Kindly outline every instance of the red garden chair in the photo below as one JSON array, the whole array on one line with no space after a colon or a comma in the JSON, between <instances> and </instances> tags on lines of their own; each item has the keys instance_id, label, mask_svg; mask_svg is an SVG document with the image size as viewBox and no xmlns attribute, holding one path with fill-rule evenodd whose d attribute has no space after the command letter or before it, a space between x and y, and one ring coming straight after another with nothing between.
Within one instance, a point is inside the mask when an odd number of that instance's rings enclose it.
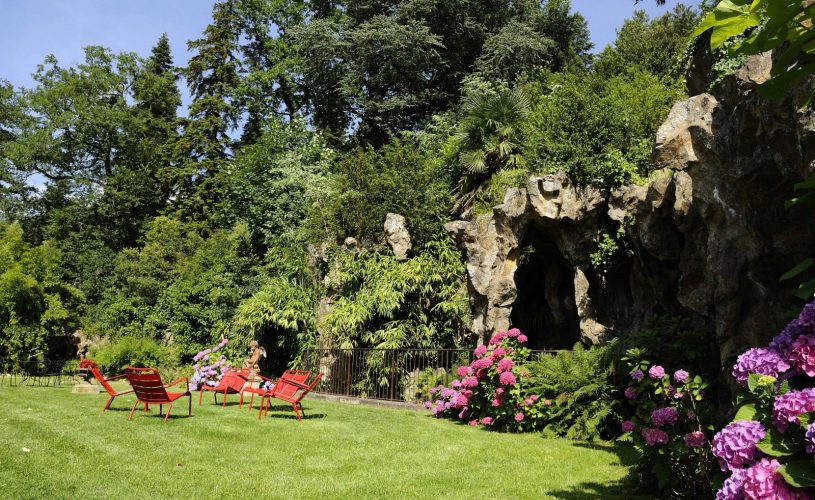
<instances>
[{"instance_id":1,"label":"red garden chair","mask_svg":"<svg viewBox=\"0 0 815 500\"><path fill-rule=\"evenodd\" d=\"M307 370L286 370L281 377L281 379L285 377L289 380L301 383L304 383L311 375L311 371ZM250 392L252 395L250 402L249 409L251 410L254 397L256 394L261 396L261 404L258 418L259 420L263 409L263 398L273 392L274 388L267 390L262 387L245 387L243 392ZM271 382L275 386L279 380L275 380L260 376L261 379Z\"/></svg>"},{"instance_id":2,"label":"red garden chair","mask_svg":"<svg viewBox=\"0 0 815 500\"><path fill-rule=\"evenodd\" d=\"M102 414L106 411L117 396L133 393L134 391L132 388L121 391L117 391L111 386L110 382L124 378L127 375L123 374L109 378L105 378L100 371L96 362L90 359L83 359L80 363L79 367L89 371L110 396L105 405Z\"/></svg>"},{"instance_id":3,"label":"red garden chair","mask_svg":"<svg viewBox=\"0 0 815 500\"><path fill-rule=\"evenodd\" d=\"M163 404L169 404L168 411L164 419L165 424L169 416L174 401L184 396L189 396L189 411L188 415L191 416L191 405L192 397L188 385L188 377L184 377L176 380L166 385L163 384L159 371L154 368L143 368L127 367L125 370L125 375L133 388L138 401L134 404L129 416L129 420L131 420L137 404L140 402L145 403L145 411L148 404L160 404L160 414L161 416ZM181 382L185 382L184 386L185 392L168 393L165 389L179 384Z\"/></svg>"},{"instance_id":4,"label":"red garden chair","mask_svg":"<svg viewBox=\"0 0 815 500\"><path fill-rule=\"evenodd\" d=\"M310 383L305 383L305 380L301 381L294 380L284 373L273 389L263 396L261 403L261 411L266 416L273 397L292 404L298 422L302 419L303 408L300 401L317 385L322 376L322 372L317 374Z\"/></svg>"},{"instance_id":5,"label":"red garden chair","mask_svg":"<svg viewBox=\"0 0 815 500\"><path fill-rule=\"evenodd\" d=\"M251 411L255 395L262 396L270 391L264 388L265 382L269 382L273 386L277 381L273 379L263 376L257 373L255 373L250 375L246 385L241 390L239 407L242 408L244 401L245 394L247 393L251 394L249 402L249 410ZM257 386L253 385L257 383Z\"/></svg>"},{"instance_id":6,"label":"red garden chair","mask_svg":"<svg viewBox=\"0 0 815 500\"><path fill-rule=\"evenodd\" d=\"M225 373L223 377L216 386L210 386L203 384L200 390L199 403L199 407L202 403L203 395L205 391L210 391L214 392L215 403L217 404L217 393L223 393L223 406L226 407L227 397L228 394L240 394L250 375L250 370L248 369L230 370Z\"/></svg>"}]
</instances>

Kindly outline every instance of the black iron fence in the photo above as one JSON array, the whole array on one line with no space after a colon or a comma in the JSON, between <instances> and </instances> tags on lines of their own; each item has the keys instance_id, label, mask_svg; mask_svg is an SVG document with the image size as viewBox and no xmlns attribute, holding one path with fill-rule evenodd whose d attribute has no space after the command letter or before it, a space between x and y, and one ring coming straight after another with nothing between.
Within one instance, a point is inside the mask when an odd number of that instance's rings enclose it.
<instances>
[{"instance_id":1,"label":"black iron fence","mask_svg":"<svg viewBox=\"0 0 815 500\"><path fill-rule=\"evenodd\" d=\"M0 387L4 384L12 386L20 385L39 386L54 386L73 385L76 381L76 363L69 359L31 360L13 360L0 358Z\"/></svg>"},{"instance_id":2,"label":"black iron fence","mask_svg":"<svg viewBox=\"0 0 815 500\"><path fill-rule=\"evenodd\" d=\"M410 402L419 402L427 399L429 389L440 384L448 386L457 375L456 371L459 366L470 364L473 357L472 349L358 349L317 349L306 352L303 358L303 368L324 374L315 391L320 393L371 399ZM558 351L532 351L534 356L551 355Z\"/></svg>"}]
</instances>

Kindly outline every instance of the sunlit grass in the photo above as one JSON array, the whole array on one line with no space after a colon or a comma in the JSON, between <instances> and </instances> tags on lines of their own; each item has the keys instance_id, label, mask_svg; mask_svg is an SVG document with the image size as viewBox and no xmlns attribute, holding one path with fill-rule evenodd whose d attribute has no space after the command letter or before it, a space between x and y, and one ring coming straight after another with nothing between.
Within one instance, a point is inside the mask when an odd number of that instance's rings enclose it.
<instances>
[{"instance_id":1,"label":"sunlit grass","mask_svg":"<svg viewBox=\"0 0 815 500\"><path fill-rule=\"evenodd\" d=\"M194 394L192 418L186 418L186 398L178 402L168 423L163 423L156 410L146 414L138 409L132 421L127 420L133 396L119 397L105 415L100 413L107 395L73 395L68 388L0 387L0 430L4 444L0 449L0 495L4 498L250 498L631 498L622 482L628 471L623 461L632 458L628 449L609 445L589 445L531 435L498 434L429 417L427 413L305 400L306 419L298 423L290 410L280 406L259 422L255 411L239 410L236 397L228 407L215 406L209 393L200 408Z\"/></svg>"}]
</instances>

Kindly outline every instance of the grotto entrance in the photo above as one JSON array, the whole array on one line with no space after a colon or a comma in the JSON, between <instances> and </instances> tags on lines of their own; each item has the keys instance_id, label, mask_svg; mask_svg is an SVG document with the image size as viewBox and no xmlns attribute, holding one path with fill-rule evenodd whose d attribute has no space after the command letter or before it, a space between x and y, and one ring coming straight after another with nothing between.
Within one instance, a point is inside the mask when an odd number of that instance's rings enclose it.
<instances>
[{"instance_id":1,"label":"grotto entrance","mask_svg":"<svg viewBox=\"0 0 815 500\"><path fill-rule=\"evenodd\" d=\"M530 227L523 238L515 276L517 297L513 305L510 319L512 326L520 329L529 339L528 347L535 349L571 349L575 343L580 341L580 324L575 303L574 272L557 247L553 240L537 227Z\"/></svg>"}]
</instances>

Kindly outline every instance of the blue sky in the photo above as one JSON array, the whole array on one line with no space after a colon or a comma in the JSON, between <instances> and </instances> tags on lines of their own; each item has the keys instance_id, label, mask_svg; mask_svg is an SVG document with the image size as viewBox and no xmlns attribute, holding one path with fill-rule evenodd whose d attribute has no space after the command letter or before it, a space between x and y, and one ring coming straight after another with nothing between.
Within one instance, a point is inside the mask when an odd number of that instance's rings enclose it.
<instances>
[{"instance_id":1,"label":"blue sky","mask_svg":"<svg viewBox=\"0 0 815 500\"><path fill-rule=\"evenodd\" d=\"M0 0L0 77L8 80L16 86L29 86L33 83L30 76L46 54L53 53L65 67L83 59L82 47L88 45L102 45L117 51L133 51L146 56L162 32L168 32L176 64L183 65L187 59L186 40L197 38L209 21L213 2L209 0L69 0ZM645 0L636 7L633 0L572 0L574 10L580 11L587 19L597 51L614 40L615 32L637 7L657 16L678 4L677 0L669 0L666 6L657 8L655 0Z\"/></svg>"}]
</instances>

